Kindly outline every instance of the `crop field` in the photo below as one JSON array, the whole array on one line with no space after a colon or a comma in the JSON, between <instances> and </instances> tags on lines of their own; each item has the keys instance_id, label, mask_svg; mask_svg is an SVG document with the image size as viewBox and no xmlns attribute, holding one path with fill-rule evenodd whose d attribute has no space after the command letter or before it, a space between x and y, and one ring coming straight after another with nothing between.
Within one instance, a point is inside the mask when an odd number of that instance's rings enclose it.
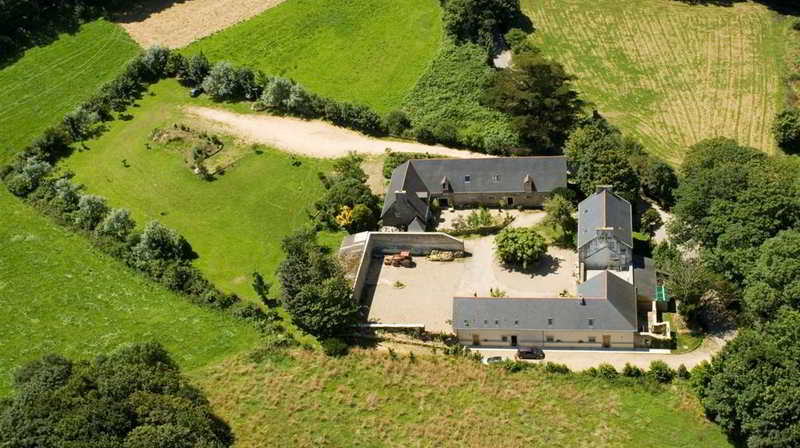
<instances>
[{"instance_id":1,"label":"crop field","mask_svg":"<svg viewBox=\"0 0 800 448\"><path fill-rule=\"evenodd\" d=\"M247 21L195 42L186 48L185 54L195 54L203 51L212 61L227 60L262 70L267 74L291 77L314 92L340 100L369 105L381 113L400 107L404 97L412 88L438 50L442 34L441 11L438 0L288 0Z\"/></svg>"},{"instance_id":2,"label":"crop field","mask_svg":"<svg viewBox=\"0 0 800 448\"><path fill-rule=\"evenodd\" d=\"M95 92L100 85L116 76L123 68L125 63L141 50L118 25L100 20L82 26L74 35L65 34L48 46L29 49L21 59L10 65L0 69L0 84L2 91L0 98L0 134L3 140L0 144L0 163L7 161L10 156L29 143L45 128L59 121L64 114Z\"/></svg>"},{"instance_id":3,"label":"crop field","mask_svg":"<svg viewBox=\"0 0 800 448\"><path fill-rule=\"evenodd\" d=\"M289 355L268 354L260 364L241 356L192 373L193 382L205 390L216 412L231 425L237 437L236 447L282 446L303 447L317 446L600 447L731 447L720 429L705 419L697 400L684 383L653 391L638 386L609 384L606 380L577 376L566 377L534 371L509 374L494 366L486 366L464 359L419 356L412 362L405 354L392 361L385 353L359 350L343 358L328 358L318 353L297 350Z\"/></svg>"},{"instance_id":4,"label":"crop field","mask_svg":"<svg viewBox=\"0 0 800 448\"><path fill-rule=\"evenodd\" d=\"M640 140L650 152L672 163L679 163L687 147L702 139L715 136L726 136L768 152L776 148L768 128L783 99L784 90L782 63L790 21L756 3L736 3L730 7L706 5L692 6L677 1L655 0L522 0L523 9L535 25L534 43L578 77L576 84L586 100L594 103L599 111L625 132Z\"/></svg>"},{"instance_id":5,"label":"crop field","mask_svg":"<svg viewBox=\"0 0 800 448\"><path fill-rule=\"evenodd\" d=\"M117 261L93 249L85 238L62 228L12 196L2 187L0 194L0 299L3 319L0 328L0 397L10 391L11 371L27 361L55 351L70 357L89 358L125 343L149 340L159 340L184 368L196 368L236 352L253 348L258 344L259 336L255 329L220 313L198 307L133 272Z\"/></svg>"},{"instance_id":6,"label":"crop field","mask_svg":"<svg viewBox=\"0 0 800 448\"><path fill-rule=\"evenodd\" d=\"M170 128L175 122L202 129L196 120L185 118L181 108L185 104L208 105L210 100L189 98L186 89L171 79L155 84L136 106L128 109L133 119L111 122L107 132L97 139L86 142L88 149L75 153L63 162L63 166L76 172L76 182L86 185L89 192L107 197L112 206L129 208L140 227L154 219L182 233L200 256L194 263L220 288L247 297L254 297L251 285L251 272L258 271L271 278L281 258L280 244L281 238L308 221L307 209L324 191L316 172L329 171L333 161L297 157L266 147L254 147L221 135L226 147L217 157L234 155L235 165L213 181L205 181L193 173L184 161L187 155L155 142L149 137L155 128ZM338 247L341 234L327 235L328 243Z\"/></svg>"}]
</instances>

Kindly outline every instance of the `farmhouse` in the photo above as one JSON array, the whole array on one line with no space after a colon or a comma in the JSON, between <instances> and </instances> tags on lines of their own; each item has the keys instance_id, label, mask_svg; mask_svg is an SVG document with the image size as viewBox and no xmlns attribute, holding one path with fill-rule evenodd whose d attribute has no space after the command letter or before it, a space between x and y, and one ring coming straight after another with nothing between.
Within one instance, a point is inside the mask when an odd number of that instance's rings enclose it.
<instances>
[{"instance_id":1,"label":"farmhouse","mask_svg":"<svg viewBox=\"0 0 800 448\"><path fill-rule=\"evenodd\" d=\"M548 347L576 347L631 348L649 343L650 339L668 337L669 329L662 323L655 322L656 310L651 299L655 296L654 265L645 259L635 265L632 253L632 209L630 203L613 193L610 187L600 186L594 194L579 204L578 249L578 276L577 297L527 298L498 299L489 297L473 298L455 297L453 307L453 327L461 344L500 346L534 345Z\"/></svg>"},{"instance_id":2,"label":"farmhouse","mask_svg":"<svg viewBox=\"0 0 800 448\"><path fill-rule=\"evenodd\" d=\"M393 172L381 215L384 225L415 231L424 231L432 217L431 205L436 201L439 207L460 206L495 205L532 207L541 205L554 190L566 187L567 170L565 156L542 156L538 157L516 157L473 159L430 159L410 160L397 167Z\"/></svg>"}]
</instances>

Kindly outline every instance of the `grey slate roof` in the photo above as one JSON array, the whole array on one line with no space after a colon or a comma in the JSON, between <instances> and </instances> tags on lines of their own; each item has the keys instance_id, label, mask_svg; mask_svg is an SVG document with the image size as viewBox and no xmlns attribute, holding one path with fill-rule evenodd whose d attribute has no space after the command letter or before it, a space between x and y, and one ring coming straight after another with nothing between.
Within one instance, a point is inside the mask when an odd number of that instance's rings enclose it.
<instances>
[{"instance_id":1,"label":"grey slate roof","mask_svg":"<svg viewBox=\"0 0 800 448\"><path fill-rule=\"evenodd\" d=\"M637 331L636 301L632 285L613 274L606 271L579 285L579 293L584 292L584 299L576 298L520 298L508 299L486 298L454 298L453 310L453 325L456 330L481 329L522 330L594 330ZM548 325L548 319L553 319L553 325ZM589 319L593 319L593 325L589 327Z\"/></svg>"},{"instance_id":2,"label":"grey slate roof","mask_svg":"<svg viewBox=\"0 0 800 448\"><path fill-rule=\"evenodd\" d=\"M632 213L631 204L626 200L607 190L603 190L590 196L580 203L578 209L579 213L578 220L578 240L577 244L578 249L594 239L598 228L613 228L614 234L617 239L628 246L633 248L632 231Z\"/></svg>"},{"instance_id":3,"label":"grey slate roof","mask_svg":"<svg viewBox=\"0 0 800 448\"><path fill-rule=\"evenodd\" d=\"M397 201L397 191L404 191L411 193L441 193L443 180L447 180L451 193L508 193L525 192L524 183L527 178L531 182L535 192L549 192L560 187L566 187L566 158L562 156L542 156L540 157L509 157L470 159L412 159L395 168L385 197L382 217L385 217ZM400 207L393 212L403 215L401 220L408 224L415 218L425 219L424 215L416 205L413 212L407 207ZM468 183L465 176L469 176Z\"/></svg>"},{"instance_id":4,"label":"grey slate roof","mask_svg":"<svg viewBox=\"0 0 800 448\"><path fill-rule=\"evenodd\" d=\"M656 294L657 280L655 264L653 259L645 257L634 256L633 260L634 272L634 282L637 295L643 297L653 300L656 298Z\"/></svg>"}]
</instances>

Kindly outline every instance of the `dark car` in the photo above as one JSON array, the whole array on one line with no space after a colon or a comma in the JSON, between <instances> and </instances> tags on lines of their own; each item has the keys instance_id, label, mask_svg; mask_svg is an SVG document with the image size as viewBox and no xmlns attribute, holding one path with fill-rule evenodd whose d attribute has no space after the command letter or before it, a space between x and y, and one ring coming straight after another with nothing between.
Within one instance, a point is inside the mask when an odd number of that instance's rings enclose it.
<instances>
[{"instance_id":1,"label":"dark car","mask_svg":"<svg viewBox=\"0 0 800 448\"><path fill-rule=\"evenodd\" d=\"M536 347L519 347L517 354L517 359L527 359L540 360L545 358L545 353L540 348Z\"/></svg>"},{"instance_id":2,"label":"dark car","mask_svg":"<svg viewBox=\"0 0 800 448\"><path fill-rule=\"evenodd\" d=\"M197 87L190 90L190 96L192 97L196 97L203 93L203 89L201 87Z\"/></svg>"}]
</instances>

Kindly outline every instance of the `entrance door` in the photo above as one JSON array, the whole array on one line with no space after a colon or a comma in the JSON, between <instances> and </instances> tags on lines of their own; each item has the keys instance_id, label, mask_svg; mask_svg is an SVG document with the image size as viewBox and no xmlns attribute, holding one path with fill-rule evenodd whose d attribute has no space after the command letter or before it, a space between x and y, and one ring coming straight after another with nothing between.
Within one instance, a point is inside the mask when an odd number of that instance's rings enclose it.
<instances>
[{"instance_id":1,"label":"entrance door","mask_svg":"<svg viewBox=\"0 0 800 448\"><path fill-rule=\"evenodd\" d=\"M449 205L448 200L447 198L439 198L439 204L440 208L444 209L448 208Z\"/></svg>"},{"instance_id":2,"label":"entrance door","mask_svg":"<svg viewBox=\"0 0 800 448\"><path fill-rule=\"evenodd\" d=\"M518 340L516 335L512 335L511 338L511 346L517 346L518 344Z\"/></svg>"},{"instance_id":3,"label":"entrance door","mask_svg":"<svg viewBox=\"0 0 800 448\"><path fill-rule=\"evenodd\" d=\"M476 346L480 345L480 341L479 336L478 334L473 334L472 337L472 345Z\"/></svg>"},{"instance_id":4,"label":"entrance door","mask_svg":"<svg viewBox=\"0 0 800 448\"><path fill-rule=\"evenodd\" d=\"M606 348L607 348L611 346L611 336L609 335L603 335L602 340L602 346Z\"/></svg>"},{"instance_id":5,"label":"entrance door","mask_svg":"<svg viewBox=\"0 0 800 448\"><path fill-rule=\"evenodd\" d=\"M513 206L514 202L513 197L508 197L507 200L507 205L509 206Z\"/></svg>"}]
</instances>

